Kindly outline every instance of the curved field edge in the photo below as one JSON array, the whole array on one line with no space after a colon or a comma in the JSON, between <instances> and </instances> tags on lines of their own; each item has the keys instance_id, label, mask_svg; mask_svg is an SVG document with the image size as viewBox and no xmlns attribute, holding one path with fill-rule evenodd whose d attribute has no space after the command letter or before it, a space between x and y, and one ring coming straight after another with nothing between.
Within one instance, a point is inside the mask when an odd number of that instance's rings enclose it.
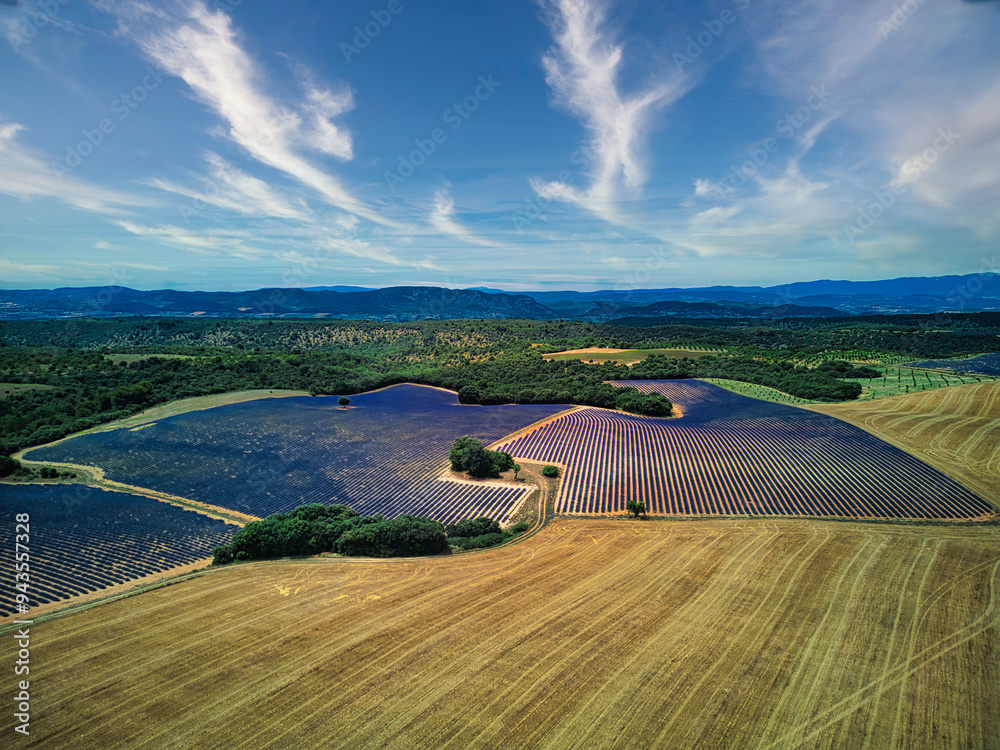
<instances>
[{"instance_id":1,"label":"curved field edge","mask_svg":"<svg viewBox=\"0 0 1000 750\"><path fill-rule=\"evenodd\" d=\"M823 413L849 423L915 456L976 493L1000 512L1000 385L1000 381L990 381L866 402L842 404L808 405L800 408Z\"/></svg>"},{"instance_id":2,"label":"curved field edge","mask_svg":"<svg viewBox=\"0 0 1000 750\"><path fill-rule=\"evenodd\" d=\"M648 524L596 519L558 519L524 544L479 555L382 561L310 560L247 565L190 578L153 591L33 626L32 684L46 687L33 696L31 746L160 748L170 746L283 747L781 747L1000 747L1000 686L999 531L980 528L922 529L810 521L697 521ZM8 637L0 641L0 659L12 659L17 646Z\"/></svg>"},{"instance_id":3,"label":"curved field edge","mask_svg":"<svg viewBox=\"0 0 1000 750\"><path fill-rule=\"evenodd\" d=\"M36 467L50 466L77 471L87 478L83 481L71 483L107 490L139 495L164 502L242 526L259 518L251 515L148 488L115 481L105 478L102 467L70 463L32 460L24 456L37 448L54 446L83 435L120 429L139 429L155 421L177 415L260 399L308 396L308 392L272 389L243 391L188 398L156 406L133 416L111 422L69 435L51 443L30 447L17 452L13 457L25 465ZM15 482L0 480L3 484L52 484L48 481Z\"/></svg>"},{"instance_id":4,"label":"curved field edge","mask_svg":"<svg viewBox=\"0 0 1000 750\"><path fill-rule=\"evenodd\" d=\"M337 408L335 399L325 398L317 409L309 397L293 399L287 410L281 402L229 405L218 416L221 441L248 440L240 462L218 451L212 437L214 416L157 420L119 429L104 441L102 436L78 435L84 448L62 441L34 448L21 455L37 464L73 468L89 476L91 483L165 500L243 524L272 512L289 510L293 499L303 504L334 497L361 512L381 512L391 516L404 512L431 516L450 523L455 519L434 513L497 515L502 522L527 495L524 483L484 482L458 482L462 491L432 481L442 468L454 436L474 433L480 423L488 440L567 408L563 405L479 407L455 407L456 392L412 384L398 384L357 396L377 409L359 412ZM315 469L306 481L300 473L286 481L281 474L282 457L274 452L291 445L289 462L298 461ZM143 446L133 449L131 433L141 431L160 462L142 464ZM348 448L328 457L315 448L326 440L326 447L348 441ZM424 410L433 415L442 408L450 417L434 427L419 413ZM255 460L273 484L246 481L253 473ZM208 451L204 464L190 458L201 450ZM416 400L412 408L406 403L394 413L394 402ZM238 424L250 414L245 435ZM159 428L151 425L165 425L163 438L155 437ZM398 389L396 396L382 397L379 393ZM364 440L348 439L353 428ZM373 473L373 465L383 466L383 474ZM171 463L170 451L174 452L179 463ZM196 430L185 438L183 430ZM277 419L276 427L266 419Z\"/></svg>"},{"instance_id":5,"label":"curved field edge","mask_svg":"<svg viewBox=\"0 0 1000 750\"><path fill-rule=\"evenodd\" d=\"M543 461L563 467L566 476L557 505L558 512L576 516L624 515L627 499L644 499L650 515L673 517L749 517L854 519L862 521L937 522L991 522L997 518L993 506L920 459L842 420L818 415L811 418L801 410L735 395L702 381L627 381L642 392L657 391L690 410L691 418L677 421L638 417L587 407L563 414L500 446L519 460Z\"/></svg>"}]
</instances>

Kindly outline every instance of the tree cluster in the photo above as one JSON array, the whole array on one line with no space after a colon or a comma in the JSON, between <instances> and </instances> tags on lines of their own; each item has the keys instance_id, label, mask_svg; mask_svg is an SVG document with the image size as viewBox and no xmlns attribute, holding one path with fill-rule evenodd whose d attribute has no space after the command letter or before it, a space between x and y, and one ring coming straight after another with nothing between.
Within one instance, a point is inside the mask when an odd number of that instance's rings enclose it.
<instances>
[{"instance_id":1,"label":"tree cluster","mask_svg":"<svg viewBox=\"0 0 1000 750\"><path fill-rule=\"evenodd\" d=\"M861 372L838 370L824 370L796 364L789 361L772 361L731 357L707 356L694 360L687 359L673 360L660 355L652 355L644 361L636 364L632 369L632 376L639 379L716 378L730 379L766 386L804 399L828 401L844 401L856 399L863 392L860 383L843 380L847 377L868 377L869 368L856 368Z\"/></svg>"},{"instance_id":2,"label":"tree cluster","mask_svg":"<svg viewBox=\"0 0 1000 750\"><path fill-rule=\"evenodd\" d=\"M217 547L213 552L213 564L223 564L233 561L257 560L335 552L351 556L390 557L400 556L433 555L445 551L448 546L444 526L430 519L408 516L387 520L381 516L363 516L343 505L303 505L288 514L278 513L248 524L235 534L229 544Z\"/></svg>"},{"instance_id":3,"label":"tree cluster","mask_svg":"<svg viewBox=\"0 0 1000 750\"><path fill-rule=\"evenodd\" d=\"M463 436L455 440L453 445L449 451L449 457L452 471L466 471L471 477L478 478L499 477L500 473L513 468L515 464L510 455L504 452L496 451L487 451L481 441L468 436Z\"/></svg>"}]
</instances>

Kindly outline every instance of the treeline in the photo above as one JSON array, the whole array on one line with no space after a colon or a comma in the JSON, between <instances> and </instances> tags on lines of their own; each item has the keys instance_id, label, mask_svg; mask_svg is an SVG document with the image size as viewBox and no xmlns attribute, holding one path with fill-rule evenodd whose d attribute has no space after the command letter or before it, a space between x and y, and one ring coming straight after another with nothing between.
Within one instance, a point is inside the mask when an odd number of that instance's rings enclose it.
<instances>
[{"instance_id":1,"label":"treeline","mask_svg":"<svg viewBox=\"0 0 1000 750\"><path fill-rule=\"evenodd\" d=\"M234 534L229 544L216 547L213 551L213 564L221 565L234 562L336 553L348 556L393 557L436 555L455 547L462 549L487 548L507 541L530 528L525 521L504 532L497 521L484 517L447 526L431 519L406 515L389 520L381 516L363 516L343 505L308 504L297 508L293 512L273 514L260 521L251 522Z\"/></svg>"},{"instance_id":2,"label":"treeline","mask_svg":"<svg viewBox=\"0 0 1000 750\"><path fill-rule=\"evenodd\" d=\"M633 377L637 379L721 378L763 385L804 399L826 401L843 401L856 399L862 393L862 385L844 378L866 378L881 377L881 373L870 368L856 368L845 362L837 362L812 368L786 361L763 361L724 357L707 356L694 360L673 360L654 354L631 368Z\"/></svg>"},{"instance_id":3,"label":"treeline","mask_svg":"<svg viewBox=\"0 0 1000 750\"><path fill-rule=\"evenodd\" d=\"M545 361L536 353L524 353L489 359L485 361L467 361L425 374L424 383L457 391L461 402L471 404L540 404L545 403L586 405L612 409L618 409L651 416L669 416L673 410L671 402L660 394L643 394L634 389L624 389L612 386L605 381L630 379L632 374L627 366L610 363L591 365L575 360Z\"/></svg>"},{"instance_id":4,"label":"treeline","mask_svg":"<svg viewBox=\"0 0 1000 750\"><path fill-rule=\"evenodd\" d=\"M922 359L950 358L1000 350L1000 342L995 333L1000 326L1000 313L970 313L950 315L864 316L856 318L828 318L765 320L746 322L689 320L677 323L666 323L658 319L623 319L606 324L600 332L615 340L618 348L657 348L671 346L681 347L683 342L693 342L711 347L749 354L759 352L800 360L832 351L865 350Z\"/></svg>"},{"instance_id":5,"label":"treeline","mask_svg":"<svg viewBox=\"0 0 1000 750\"><path fill-rule=\"evenodd\" d=\"M440 362L463 353L493 354L602 346L628 348L705 346L720 349L751 347L800 357L825 350L867 349L931 360L1000 350L995 332L1000 326L1000 312L817 318L760 319L748 321L639 318L602 323L579 321L493 320L456 320L401 323L330 320L186 319L125 318L19 321L0 321L0 346L101 350L141 353L167 352L200 356L224 349L279 351L349 351L366 356L396 354L412 358L428 357Z\"/></svg>"},{"instance_id":6,"label":"treeline","mask_svg":"<svg viewBox=\"0 0 1000 750\"><path fill-rule=\"evenodd\" d=\"M612 387L606 381L646 378L721 377L769 386L808 399L835 401L856 398L860 388L823 363L825 351L907 352L927 359L1000 350L1000 338L978 327L997 318L996 314L953 315L952 325L965 324L969 329L929 331L905 325L921 318L909 315L897 325L891 318L818 320L816 327L791 330L762 325L708 327L687 322L636 327L568 321L430 321L401 324L346 321L180 320L130 319L53 321L0 321L0 383L44 386L0 398L0 453L6 454L129 416L156 405L188 397L245 390L293 389L315 394L350 395L406 381L456 390L464 403L559 403L589 405L657 416L669 415L671 406L665 398ZM708 356L695 360L649 360L632 368L612 363L589 365L577 361L545 362L539 352L595 345L646 348L677 346L726 349L726 356ZM139 361L115 362L112 357L127 353L147 356ZM802 362L821 363L819 368L803 368ZM851 377L874 377L869 374L854 370Z\"/></svg>"},{"instance_id":7,"label":"treeline","mask_svg":"<svg viewBox=\"0 0 1000 750\"><path fill-rule=\"evenodd\" d=\"M453 546L466 550L488 548L507 542L530 528L527 522L519 522L506 531L502 530L497 520L481 517L476 519L466 519L454 525L445 526L449 542Z\"/></svg>"},{"instance_id":8,"label":"treeline","mask_svg":"<svg viewBox=\"0 0 1000 750\"><path fill-rule=\"evenodd\" d=\"M217 547L213 552L213 564L224 564L231 562L311 555L333 552L351 556L390 557L439 554L449 548L443 525L430 519L403 515L390 521L381 516L363 516L343 505L310 504L300 507L288 514L278 513L248 524L235 534L229 544Z\"/></svg>"}]
</instances>

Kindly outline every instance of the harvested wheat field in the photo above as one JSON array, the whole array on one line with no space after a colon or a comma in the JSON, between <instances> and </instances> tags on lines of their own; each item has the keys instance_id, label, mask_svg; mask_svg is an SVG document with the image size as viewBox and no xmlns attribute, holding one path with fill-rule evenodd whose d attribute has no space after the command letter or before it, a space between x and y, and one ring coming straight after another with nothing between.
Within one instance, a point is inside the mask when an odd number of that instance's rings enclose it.
<instances>
[{"instance_id":1,"label":"harvested wheat field","mask_svg":"<svg viewBox=\"0 0 1000 750\"><path fill-rule=\"evenodd\" d=\"M526 748L995 748L1000 747L1000 622L997 599L1000 533L995 527L914 527L816 521L642 521L559 519L520 545L467 556L384 561L319 560L241 565L31 627L32 734L17 746L92 748ZM0 638L0 659L12 665L14 640Z\"/></svg>"},{"instance_id":2,"label":"harvested wheat field","mask_svg":"<svg viewBox=\"0 0 1000 750\"><path fill-rule=\"evenodd\" d=\"M825 405L810 405L804 408L830 415L859 427L923 460L964 485L995 506L1000 508L1000 380L952 387L872 401Z\"/></svg>"}]
</instances>

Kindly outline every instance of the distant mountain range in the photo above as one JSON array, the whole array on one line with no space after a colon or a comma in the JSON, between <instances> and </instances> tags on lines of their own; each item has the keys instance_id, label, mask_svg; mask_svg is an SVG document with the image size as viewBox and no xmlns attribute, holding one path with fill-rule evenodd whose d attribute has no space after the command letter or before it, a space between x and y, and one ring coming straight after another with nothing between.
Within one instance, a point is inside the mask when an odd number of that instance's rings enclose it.
<instances>
[{"instance_id":1,"label":"distant mountain range","mask_svg":"<svg viewBox=\"0 0 1000 750\"><path fill-rule=\"evenodd\" d=\"M821 280L768 287L711 286L707 287L624 290L605 290L593 292L560 291L524 293L562 316L584 315L597 303L610 315L613 308L648 306L656 302L671 301L695 303L710 302L735 307L748 306L779 308L789 306L829 308L850 315L878 314L995 311L1000 310L1000 274L972 274L964 276L914 277L862 282ZM795 312L794 316L816 314Z\"/></svg>"},{"instance_id":2,"label":"distant mountain range","mask_svg":"<svg viewBox=\"0 0 1000 750\"><path fill-rule=\"evenodd\" d=\"M528 296L511 294L494 295L472 290L453 290L434 287L395 287L365 291L340 291L292 289L265 289L242 292L192 292L169 290L145 291L114 286L101 288L63 288L51 290L0 290L0 318L120 316L124 315L234 317L288 316L386 320L408 320L466 318L526 318L545 319L555 317L554 313Z\"/></svg>"},{"instance_id":3,"label":"distant mountain range","mask_svg":"<svg viewBox=\"0 0 1000 750\"><path fill-rule=\"evenodd\" d=\"M905 278L873 282L813 281L774 287L720 287L625 290L533 292L515 293L483 287L461 290L422 286L375 289L347 286L313 287L306 289L265 289L241 292L191 292L171 290L141 291L118 286L27 290L0 290L0 319L119 316L310 317L406 321L428 319L481 318L583 319L600 321L624 318L710 319L766 319L877 314L1000 311L1000 274L978 274L963 276Z\"/></svg>"}]
</instances>

